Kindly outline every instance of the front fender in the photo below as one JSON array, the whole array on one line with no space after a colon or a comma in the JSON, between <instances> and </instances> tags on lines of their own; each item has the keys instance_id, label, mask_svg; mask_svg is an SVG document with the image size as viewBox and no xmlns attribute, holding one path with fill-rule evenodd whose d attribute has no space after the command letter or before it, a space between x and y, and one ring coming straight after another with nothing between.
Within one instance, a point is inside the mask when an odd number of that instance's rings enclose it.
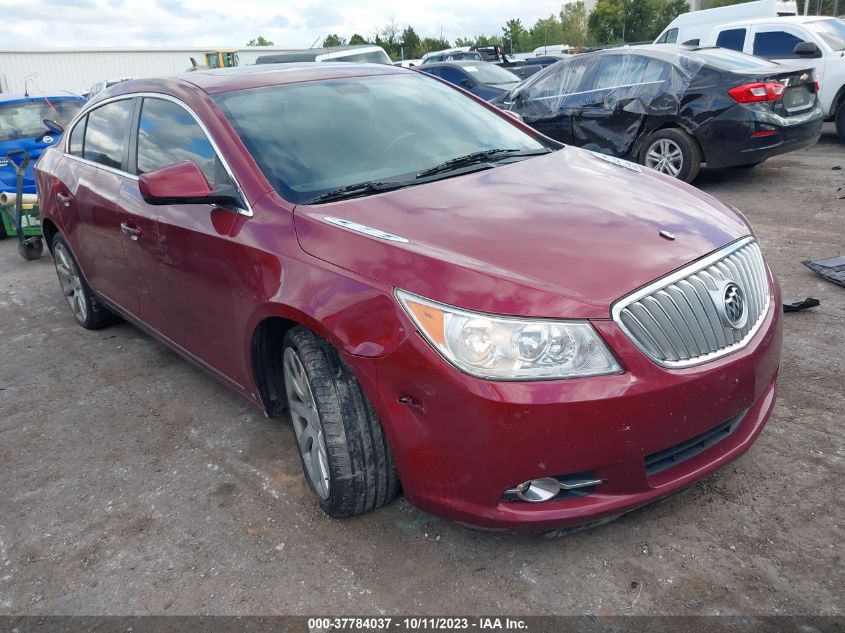
<instances>
[{"instance_id":1,"label":"front fender","mask_svg":"<svg viewBox=\"0 0 845 633\"><path fill-rule=\"evenodd\" d=\"M306 255L309 261L292 260L285 262L278 291L270 300L255 309L249 320L248 332L255 332L261 323L268 318L280 318L303 325L330 342L339 350L349 355L375 358L387 355L399 346L408 334L398 312L400 308L393 296L391 287Z\"/></svg>"}]
</instances>

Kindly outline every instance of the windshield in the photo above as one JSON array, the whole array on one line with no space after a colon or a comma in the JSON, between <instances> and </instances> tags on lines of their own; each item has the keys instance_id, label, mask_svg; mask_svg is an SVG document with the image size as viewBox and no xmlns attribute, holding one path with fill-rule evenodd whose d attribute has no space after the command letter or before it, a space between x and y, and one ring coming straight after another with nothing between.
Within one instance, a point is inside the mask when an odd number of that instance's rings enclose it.
<instances>
[{"instance_id":1,"label":"windshield","mask_svg":"<svg viewBox=\"0 0 845 633\"><path fill-rule=\"evenodd\" d=\"M0 141L39 137L49 132L43 123L43 119L52 119L64 127L70 122L83 105L83 101L76 99L39 99L32 101L25 101L0 104Z\"/></svg>"},{"instance_id":2,"label":"windshield","mask_svg":"<svg viewBox=\"0 0 845 633\"><path fill-rule=\"evenodd\" d=\"M845 20L839 19L826 19L807 23L806 26L815 33L827 44L835 51L837 51L845 49Z\"/></svg>"},{"instance_id":3,"label":"windshield","mask_svg":"<svg viewBox=\"0 0 845 633\"><path fill-rule=\"evenodd\" d=\"M281 196L299 205L327 191L364 182L406 179L449 160L487 149L541 150L545 146L501 116L439 81L417 73L411 74L355 77L284 85L220 94L214 97L264 174Z\"/></svg>"},{"instance_id":4,"label":"windshield","mask_svg":"<svg viewBox=\"0 0 845 633\"><path fill-rule=\"evenodd\" d=\"M479 81L484 84L501 84L519 82L520 78L513 73L494 64L480 64L478 65L464 65L463 69L468 72Z\"/></svg>"},{"instance_id":5,"label":"windshield","mask_svg":"<svg viewBox=\"0 0 845 633\"><path fill-rule=\"evenodd\" d=\"M730 71L737 70L743 70L759 68L761 66L777 65L777 62L724 48L705 48L690 51L685 54L718 69Z\"/></svg>"}]
</instances>

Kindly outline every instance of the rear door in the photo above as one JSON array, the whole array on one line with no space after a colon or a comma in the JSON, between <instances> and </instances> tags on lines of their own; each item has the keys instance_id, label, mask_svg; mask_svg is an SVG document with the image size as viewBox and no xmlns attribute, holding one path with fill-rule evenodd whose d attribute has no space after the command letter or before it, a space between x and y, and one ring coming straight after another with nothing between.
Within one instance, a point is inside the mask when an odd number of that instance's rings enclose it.
<instances>
[{"instance_id":1,"label":"rear door","mask_svg":"<svg viewBox=\"0 0 845 633\"><path fill-rule=\"evenodd\" d=\"M125 98L106 103L90 111L71 131L69 151L63 160L60 175L61 183L55 190L58 205L72 249L88 282L96 292L130 313L137 314L137 298L134 287L134 280L127 264L122 242L122 226L125 222L125 215L117 208L116 201L126 173L128 139L132 114L135 102L134 98Z\"/></svg>"},{"instance_id":2,"label":"rear door","mask_svg":"<svg viewBox=\"0 0 845 633\"><path fill-rule=\"evenodd\" d=\"M666 63L647 56L629 52L603 55L581 87L579 95L573 97L573 140L576 145L622 157L627 156L640 134L646 117L660 109L654 107L657 100L665 97L665 84L671 67Z\"/></svg>"}]
</instances>

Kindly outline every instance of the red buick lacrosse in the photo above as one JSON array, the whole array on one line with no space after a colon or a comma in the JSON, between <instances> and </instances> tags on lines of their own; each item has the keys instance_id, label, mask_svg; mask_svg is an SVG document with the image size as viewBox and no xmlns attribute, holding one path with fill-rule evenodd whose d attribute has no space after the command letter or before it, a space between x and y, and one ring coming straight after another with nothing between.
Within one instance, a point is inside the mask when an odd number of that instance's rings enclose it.
<instances>
[{"instance_id":1,"label":"red buick lacrosse","mask_svg":"<svg viewBox=\"0 0 845 633\"><path fill-rule=\"evenodd\" d=\"M419 509L460 522L489 529L550 530L612 517L681 490L740 456L757 437L773 409L781 346L780 294L753 232L739 212L686 184L622 160L558 144L508 115L432 77L390 66L342 64L284 64L247 67L120 83L88 103L67 129L60 145L46 150L35 168L43 225L63 292L78 324L96 330L122 318L144 330L271 416L291 420L305 476L321 508L334 518L359 514L386 504L401 491Z\"/></svg>"}]
</instances>

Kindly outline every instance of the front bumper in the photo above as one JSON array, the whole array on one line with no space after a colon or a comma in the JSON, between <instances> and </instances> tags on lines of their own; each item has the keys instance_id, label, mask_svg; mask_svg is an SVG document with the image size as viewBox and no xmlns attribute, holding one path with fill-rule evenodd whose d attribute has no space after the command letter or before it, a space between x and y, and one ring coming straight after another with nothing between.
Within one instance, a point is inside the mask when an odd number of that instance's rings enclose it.
<instances>
[{"instance_id":1,"label":"front bumper","mask_svg":"<svg viewBox=\"0 0 845 633\"><path fill-rule=\"evenodd\" d=\"M375 359L346 356L378 413L390 441L406 498L420 509L445 518L482 528L521 531L551 530L613 517L676 492L732 461L748 449L765 424L774 405L781 346L780 292L772 279L771 307L760 330L745 348L713 362L683 370L667 370L651 362L612 320L592 322L626 369L622 375L544 382L489 382L465 375L444 361L405 320L409 337L390 355ZM536 504L502 499L505 490L524 480L586 472L606 481L588 495ZM644 458L689 440L744 412L743 418L730 435L691 458L648 477Z\"/></svg>"}]
</instances>

